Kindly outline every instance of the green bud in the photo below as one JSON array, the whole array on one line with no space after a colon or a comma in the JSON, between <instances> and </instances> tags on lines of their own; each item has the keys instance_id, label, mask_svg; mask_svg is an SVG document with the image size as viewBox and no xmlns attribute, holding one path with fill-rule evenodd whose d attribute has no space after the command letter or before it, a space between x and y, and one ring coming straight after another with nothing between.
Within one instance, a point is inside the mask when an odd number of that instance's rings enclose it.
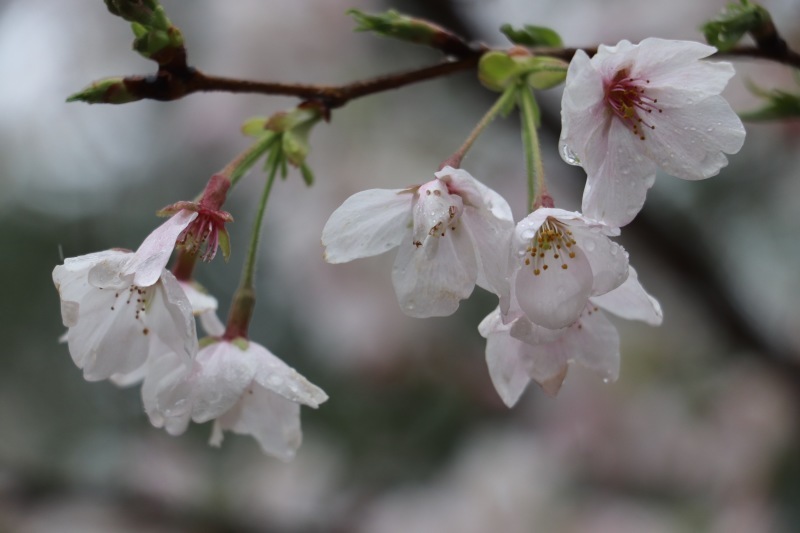
<instances>
[{"instance_id":1,"label":"green bud","mask_svg":"<svg viewBox=\"0 0 800 533\"><path fill-rule=\"evenodd\" d=\"M383 14L371 15L356 9L349 9L346 14L353 15L358 25L354 31L369 31L381 35L414 43L428 45L432 44L448 32L442 28L429 22L404 15L394 10L390 10Z\"/></svg>"},{"instance_id":2,"label":"green bud","mask_svg":"<svg viewBox=\"0 0 800 533\"><path fill-rule=\"evenodd\" d=\"M155 10L160 7L157 0L104 0L109 12L130 22L137 22L149 26L153 19Z\"/></svg>"},{"instance_id":3,"label":"green bud","mask_svg":"<svg viewBox=\"0 0 800 533\"><path fill-rule=\"evenodd\" d=\"M548 89L559 85L565 81L568 68L568 63L556 58L548 57L536 57L528 63L531 65L531 70L526 79L527 83L535 89Z\"/></svg>"},{"instance_id":4,"label":"green bud","mask_svg":"<svg viewBox=\"0 0 800 533\"><path fill-rule=\"evenodd\" d=\"M730 4L714 19L704 24L701 28L708 43L716 47L723 52L732 49L746 33L750 33L758 40L758 35L774 34L775 32L769 12L762 7L747 0L741 0L739 4Z\"/></svg>"},{"instance_id":5,"label":"green bud","mask_svg":"<svg viewBox=\"0 0 800 533\"><path fill-rule=\"evenodd\" d=\"M83 101L91 104L98 103L122 104L140 100L140 97L129 92L123 77L114 77L96 81L81 91L72 95L67 98L66 102Z\"/></svg>"},{"instance_id":6,"label":"green bud","mask_svg":"<svg viewBox=\"0 0 800 533\"><path fill-rule=\"evenodd\" d=\"M519 45L533 47L559 47L563 46L563 42L559 34L555 31L549 28L540 26L526 25L520 30L515 29L509 24L504 24L499 30L513 43Z\"/></svg>"},{"instance_id":7,"label":"green bud","mask_svg":"<svg viewBox=\"0 0 800 533\"><path fill-rule=\"evenodd\" d=\"M484 54L481 58L478 65L478 76L481 83L489 89L497 91L502 91L520 75L519 65L505 52L497 51L493 51Z\"/></svg>"},{"instance_id":8,"label":"green bud","mask_svg":"<svg viewBox=\"0 0 800 533\"><path fill-rule=\"evenodd\" d=\"M259 137L265 132L268 120L268 117L256 116L248 119L241 125L241 130L244 135L252 137Z\"/></svg>"}]
</instances>

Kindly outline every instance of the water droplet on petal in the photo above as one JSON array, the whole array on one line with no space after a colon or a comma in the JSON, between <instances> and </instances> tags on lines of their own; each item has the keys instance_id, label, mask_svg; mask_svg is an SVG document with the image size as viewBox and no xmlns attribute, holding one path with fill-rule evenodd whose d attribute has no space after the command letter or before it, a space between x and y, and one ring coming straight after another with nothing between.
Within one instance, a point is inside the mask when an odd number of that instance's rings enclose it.
<instances>
[{"instance_id":1,"label":"water droplet on petal","mask_svg":"<svg viewBox=\"0 0 800 533\"><path fill-rule=\"evenodd\" d=\"M588 253L594 251L595 247L595 242L592 240L587 240L584 245L584 247Z\"/></svg>"},{"instance_id":2,"label":"water droplet on petal","mask_svg":"<svg viewBox=\"0 0 800 533\"><path fill-rule=\"evenodd\" d=\"M562 142L560 146L560 153L563 160L567 163L571 165L580 165L580 160L577 156L569 147L566 143Z\"/></svg>"},{"instance_id":3,"label":"water droplet on petal","mask_svg":"<svg viewBox=\"0 0 800 533\"><path fill-rule=\"evenodd\" d=\"M602 379L603 383L607 384L610 383L610 379L607 377L605 377Z\"/></svg>"}]
</instances>

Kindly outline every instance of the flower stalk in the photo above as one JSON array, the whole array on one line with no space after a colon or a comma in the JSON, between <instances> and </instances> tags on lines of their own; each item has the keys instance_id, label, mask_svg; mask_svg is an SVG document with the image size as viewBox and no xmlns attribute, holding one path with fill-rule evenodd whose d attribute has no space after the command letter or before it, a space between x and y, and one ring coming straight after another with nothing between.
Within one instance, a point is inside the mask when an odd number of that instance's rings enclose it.
<instances>
[{"instance_id":1,"label":"flower stalk","mask_svg":"<svg viewBox=\"0 0 800 533\"><path fill-rule=\"evenodd\" d=\"M460 168L461 163L466 154L471 148L477 138L490 123L500 114L507 113L513 104L516 93L516 88L512 85L505 89L501 95L488 111L484 115L458 150L440 165L440 170L448 166L455 168Z\"/></svg>"},{"instance_id":2,"label":"flower stalk","mask_svg":"<svg viewBox=\"0 0 800 533\"><path fill-rule=\"evenodd\" d=\"M538 107L531 90L525 85L520 85L515 92L517 96L521 115L523 147L525 154L528 188L528 202L532 211L540 207L552 207L552 200L547 193L540 147L537 130Z\"/></svg>"},{"instance_id":3,"label":"flower stalk","mask_svg":"<svg viewBox=\"0 0 800 533\"><path fill-rule=\"evenodd\" d=\"M253 226L249 248L243 268L239 287L234 295L226 329L223 339L232 340L239 337L247 338L247 332L255 304L254 278L258 247L262 223L268 199L278 170L281 165L282 157L270 157L268 177L260 200L258 209Z\"/></svg>"}]
</instances>

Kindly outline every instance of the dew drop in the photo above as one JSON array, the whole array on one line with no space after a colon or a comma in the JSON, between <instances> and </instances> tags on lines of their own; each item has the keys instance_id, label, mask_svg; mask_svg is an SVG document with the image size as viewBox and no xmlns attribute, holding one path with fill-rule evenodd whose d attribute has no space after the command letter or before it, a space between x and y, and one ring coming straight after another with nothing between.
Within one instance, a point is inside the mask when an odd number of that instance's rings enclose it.
<instances>
[{"instance_id":1,"label":"dew drop","mask_svg":"<svg viewBox=\"0 0 800 533\"><path fill-rule=\"evenodd\" d=\"M563 160L567 163L571 165L580 165L580 160L575 153L571 150L567 144L562 142L560 146L560 153Z\"/></svg>"},{"instance_id":2,"label":"dew drop","mask_svg":"<svg viewBox=\"0 0 800 533\"><path fill-rule=\"evenodd\" d=\"M610 383L610 379L607 377L606 377L602 379L603 383L607 384Z\"/></svg>"}]
</instances>

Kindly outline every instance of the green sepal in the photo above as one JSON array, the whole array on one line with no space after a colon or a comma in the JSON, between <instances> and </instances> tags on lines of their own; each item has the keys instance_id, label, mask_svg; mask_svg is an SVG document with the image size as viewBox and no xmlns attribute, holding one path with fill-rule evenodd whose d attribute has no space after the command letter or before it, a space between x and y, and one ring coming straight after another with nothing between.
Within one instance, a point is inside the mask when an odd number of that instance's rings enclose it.
<instances>
[{"instance_id":1,"label":"green sepal","mask_svg":"<svg viewBox=\"0 0 800 533\"><path fill-rule=\"evenodd\" d=\"M315 180L314 174L308 165L304 162L302 162L299 168L304 181L307 186L311 187Z\"/></svg>"},{"instance_id":2,"label":"green sepal","mask_svg":"<svg viewBox=\"0 0 800 533\"><path fill-rule=\"evenodd\" d=\"M753 121L778 120L783 119L800 117L800 94L796 93L792 93L778 89L768 90L760 87L748 80L746 83L750 91L754 94L766 100L766 105L760 109L747 112L739 113L742 120Z\"/></svg>"},{"instance_id":3,"label":"green sepal","mask_svg":"<svg viewBox=\"0 0 800 533\"><path fill-rule=\"evenodd\" d=\"M148 26L152 25L156 9L160 7L157 0L104 0L109 12L126 20L132 22L137 22Z\"/></svg>"},{"instance_id":4,"label":"green sepal","mask_svg":"<svg viewBox=\"0 0 800 533\"><path fill-rule=\"evenodd\" d=\"M235 346L240 349L240 350L245 351L248 349L249 345L249 340L243 337L237 337L231 341L229 342Z\"/></svg>"},{"instance_id":5,"label":"green sepal","mask_svg":"<svg viewBox=\"0 0 800 533\"><path fill-rule=\"evenodd\" d=\"M481 58L478 65L478 76L481 83L489 89L497 91L502 91L521 74L519 66L507 53L499 51L492 51L484 54Z\"/></svg>"},{"instance_id":6,"label":"green sepal","mask_svg":"<svg viewBox=\"0 0 800 533\"><path fill-rule=\"evenodd\" d=\"M223 256L225 262L228 262L230 257L231 251L230 239L228 231L224 227L217 232L219 249L221 249Z\"/></svg>"},{"instance_id":7,"label":"green sepal","mask_svg":"<svg viewBox=\"0 0 800 533\"><path fill-rule=\"evenodd\" d=\"M772 26L772 21L769 12L758 4L752 3L748 0L741 0L739 4L733 3L729 4L716 18L704 24L701 28L708 43L724 52L732 49L747 32L756 35L762 34L766 25Z\"/></svg>"},{"instance_id":8,"label":"green sepal","mask_svg":"<svg viewBox=\"0 0 800 533\"><path fill-rule=\"evenodd\" d=\"M205 348L220 341L218 337L206 336L198 339L198 348L201 349Z\"/></svg>"},{"instance_id":9,"label":"green sepal","mask_svg":"<svg viewBox=\"0 0 800 533\"><path fill-rule=\"evenodd\" d=\"M530 25L525 25L519 30L515 29L509 24L505 24L500 27L500 31L513 43L519 45L533 47L552 47L557 48L563 46L563 42L560 36L555 30L546 27Z\"/></svg>"},{"instance_id":10,"label":"green sepal","mask_svg":"<svg viewBox=\"0 0 800 533\"><path fill-rule=\"evenodd\" d=\"M129 92L123 77L114 77L96 81L79 92L69 96L66 100L67 102L82 101L92 104L99 103L122 104L140 100L142 98Z\"/></svg>"},{"instance_id":11,"label":"green sepal","mask_svg":"<svg viewBox=\"0 0 800 533\"><path fill-rule=\"evenodd\" d=\"M418 44L430 45L434 43L439 36L446 32L440 27L426 21L401 14L394 9L381 14L368 14L356 9L350 9L346 13L353 16L357 24L355 31L369 31L377 34Z\"/></svg>"}]
</instances>

